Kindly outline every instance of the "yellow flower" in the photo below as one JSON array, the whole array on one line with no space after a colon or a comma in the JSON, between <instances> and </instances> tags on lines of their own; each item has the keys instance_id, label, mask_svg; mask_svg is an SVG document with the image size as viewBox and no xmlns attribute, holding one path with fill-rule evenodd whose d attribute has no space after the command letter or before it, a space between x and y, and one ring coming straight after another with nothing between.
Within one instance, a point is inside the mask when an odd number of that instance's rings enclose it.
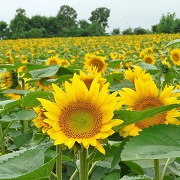
<instances>
[{"instance_id":1,"label":"yellow flower","mask_svg":"<svg viewBox=\"0 0 180 180\"><path fill-rule=\"evenodd\" d=\"M132 82L133 84L135 79L136 78L141 77L141 79L145 81L152 80L152 78L150 74L145 72L147 71L146 70L141 68L140 66L136 65L134 65L134 69L128 68L128 70L125 70L124 74L125 78L126 79Z\"/></svg>"},{"instance_id":2,"label":"yellow flower","mask_svg":"<svg viewBox=\"0 0 180 180\"><path fill-rule=\"evenodd\" d=\"M41 128L43 133L44 133L48 132L46 131L50 129L50 125L47 123L46 122L47 117L46 117L44 113L45 111L42 109L38 107L35 107L33 108L37 115L37 116L33 121L35 125L37 128Z\"/></svg>"},{"instance_id":3,"label":"yellow flower","mask_svg":"<svg viewBox=\"0 0 180 180\"><path fill-rule=\"evenodd\" d=\"M101 153L105 154L105 150L99 141L106 138L114 133L112 128L122 123L122 120L113 120L114 113L113 115L114 110L119 108L117 93L108 94L108 88L109 84L107 82L101 90L97 78L94 79L89 90L86 86L83 81L82 82L76 74L72 77L72 83L65 81L65 91L58 87L57 85L53 84L55 103L48 100L39 98L38 100L40 101L43 107L47 112L43 113L49 118L46 122L53 127L47 131L51 138L55 140L54 145L65 144L68 148L72 148L76 142L88 149L90 145L98 149Z\"/></svg>"},{"instance_id":4,"label":"yellow flower","mask_svg":"<svg viewBox=\"0 0 180 180\"><path fill-rule=\"evenodd\" d=\"M163 106L165 105L176 104L180 102L177 97L177 94L172 92L174 88L173 86L165 87L161 92L157 87L153 80L145 81L144 81L140 78L136 78L135 81L135 90L133 90L129 88L124 88L119 92L120 98L119 98L121 102L123 105L127 105L130 109L139 111L141 110L150 109L150 108ZM138 122L125 127L121 129L120 134L121 135L125 137L130 135L131 136L136 136L144 128L146 128L153 125L160 124L173 124L180 125L180 121L176 117L180 117L180 113L177 109L173 109L173 110L159 114L155 116L142 120Z\"/></svg>"},{"instance_id":5,"label":"yellow flower","mask_svg":"<svg viewBox=\"0 0 180 180\"><path fill-rule=\"evenodd\" d=\"M180 64L180 49L173 49L175 50L171 50L170 53L170 58L174 64L179 66Z\"/></svg>"},{"instance_id":6,"label":"yellow flower","mask_svg":"<svg viewBox=\"0 0 180 180\"><path fill-rule=\"evenodd\" d=\"M85 69L89 69L89 67L93 67L91 68L95 67L97 68L97 72L103 74L104 74L106 69L107 69L107 62L106 64L105 59L107 58L99 56L92 54L86 54L85 58L84 67Z\"/></svg>"},{"instance_id":7,"label":"yellow flower","mask_svg":"<svg viewBox=\"0 0 180 180\"><path fill-rule=\"evenodd\" d=\"M48 59L45 63L47 65L56 65L57 64L58 65L62 62L60 60L57 56L53 56L49 58Z\"/></svg>"},{"instance_id":8,"label":"yellow flower","mask_svg":"<svg viewBox=\"0 0 180 180\"><path fill-rule=\"evenodd\" d=\"M146 63L151 64L155 64L155 59L153 55L148 54L144 56L143 61Z\"/></svg>"},{"instance_id":9,"label":"yellow flower","mask_svg":"<svg viewBox=\"0 0 180 180\"><path fill-rule=\"evenodd\" d=\"M92 70L91 68L89 72L90 73L84 73L84 72L80 70L80 74L79 76L80 80L82 80L84 82L88 89L90 89L92 83L95 78L98 78L98 82L100 85L100 89L103 87L106 81L106 79L102 78L100 73L97 73L96 69Z\"/></svg>"}]
</instances>

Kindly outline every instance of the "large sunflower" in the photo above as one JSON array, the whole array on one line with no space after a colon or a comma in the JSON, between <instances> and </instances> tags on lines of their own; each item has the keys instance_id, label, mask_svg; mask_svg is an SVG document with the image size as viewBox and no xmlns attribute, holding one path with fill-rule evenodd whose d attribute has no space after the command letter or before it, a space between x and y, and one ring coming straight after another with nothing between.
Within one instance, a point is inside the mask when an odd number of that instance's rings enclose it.
<instances>
[{"instance_id":1,"label":"large sunflower","mask_svg":"<svg viewBox=\"0 0 180 180\"><path fill-rule=\"evenodd\" d=\"M175 50L171 50L170 53L170 58L175 65L180 65L180 49L173 49Z\"/></svg>"},{"instance_id":2,"label":"large sunflower","mask_svg":"<svg viewBox=\"0 0 180 180\"><path fill-rule=\"evenodd\" d=\"M89 69L90 67L94 68L95 67L97 68L97 72L100 73L104 74L106 69L107 69L107 63L105 61L106 57L103 57L92 54L87 54L85 57L84 67L85 69Z\"/></svg>"},{"instance_id":3,"label":"large sunflower","mask_svg":"<svg viewBox=\"0 0 180 180\"><path fill-rule=\"evenodd\" d=\"M129 88L124 88L119 92L120 98L120 100L123 105L127 105L129 109L140 111L138 110L143 110L155 107L163 106L164 105L175 104L180 102L177 98L177 93L172 93L172 92L174 88L173 86L166 87L160 92L157 87L153 80L148 81L144 81L140 78L136 78L135 81L135 90L133 90ZM160 124L173 124L180 125L180 121L176 118L180 116L180 112L176 109L173 109L173 110L159 114L155 116L145 119L133 124L127 126L121 129L120 134L121 135L125 137L130 135L131 136L135 136L139 134L139 131L142 131L143 128L146 128L153 125Z\"/></svg>"},{"instance_id":4,"label":"large sunflower","mask_svg":"<svg viewBox=\"0 0 180 180\"><path fill-rule=\"evenodd\" d=\"M119 108L117 93L108 94L108 88L109 84L107 82L101 90L97 78L95 78L91 84L89 91L84 82L80 80L78 76L75 74L72 79L72 83L65 81L65 91L58 87L57 85L53 84L55 103L48 100L39 98L38 100L40 101L43 107L47 112L43 113L50 119L44 121L53 127L47 131L51 138L55 140L54 145L64 144L70 148L77 142L83 146L87 149L91 146L93 146L98 149L101 153L105 153L104 149L98 140L104 139L113 134L114 132L111 128L122 123L122 120L112 120L114 114L113 113L115 109Z\"/></svg>"}]
</instances>

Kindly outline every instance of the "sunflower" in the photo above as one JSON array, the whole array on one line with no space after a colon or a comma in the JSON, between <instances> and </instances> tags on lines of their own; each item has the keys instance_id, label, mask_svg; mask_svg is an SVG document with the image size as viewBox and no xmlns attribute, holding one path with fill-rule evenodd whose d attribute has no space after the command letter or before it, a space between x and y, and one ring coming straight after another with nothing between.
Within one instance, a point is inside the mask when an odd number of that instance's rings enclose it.
<instances>
[{"instance_id":1,"label":"sunflower","mask_svg":"<svg viewBox=\"0 0 180 180\"><path fill-rule=\"evenodd\" d=\"M42 132L45 133L50 129L50 125L49 124L45 122L47 117L46 117L44 113L45 111L42 109L38 107L35 107L33 108L34 110L37 115L37 116L33 121L36 127L39 129L41 128Z\"/></svg>"},{"instance_id":2,"label":"sunflower","mask_svg":"<svg viewBox=\"0 0 180 180\"><path fill-rule=\"evenodd\" d=\"M156 85L152 80L148 81L144 81L140 78L135 78L135 90L133 90L129 88L124 88L119 92L120 98L120 100L123 105L127 105L129 109L138 111L166 105L175 104L180 102L177 97L176 93L171 92L174 88L173 86L165 87L161 92L158 89ZM120 135L124 136L125 137L131 135L129 136L134 136L138 135L140 131L144 128L146 128L153 125L160 124L173 124L180 125L180 121L176 118L180 116L180 112L176 109L175 109L168 111L149 118L147 118L136 123L129 125L125 127L120 130Z\"/></svg>"},{"instance_id":3,"label":"sunflower","mask_svg":"<svg viewBox=\"0 0 180 180\"><path fill-rule=\"evenodd\" d=\"M0 85L2 88L3 89L12 89L17 87L19 83L18 82L18 77L16 72L12 70L8 71L7 71L1 74L2 82Z\"/></svg>"},{"instance_id":4,"label":"sunflower","mask_svg":"<svg viewBox=\"0 0 180 180\"><path fill-rule=\"evenodd\" d=\"M92 83L95 78L98 78L98 82L100 85L100 89L103 87L106 81L106 79L101 77L101 74L96 72L98 71L95 69L89 69L89 72L86 73L80 70L79 78L84 82L88 89L90 89Z\"/></svg>"},{"instance_id":5,"label":"sunflower","mask_svg":"<svg viewBox=\"0 0 180 180\"><path fill-rule=\"evenodd\" d=\"M114 114L113 113L115 109L119 108L118 98L116 97L117 93L108 94L108 89L109 83L105 84L101 90L97 78L94 79L89 90L88 89L83 81L80 80L78 76L75 73L72 79L72 83L65 81L65 91L64 91L56 85L54 83L53 86L55 103L48 100L39 98L38 99L41 103L43 107L47 112L43 113L49 118L46 123L53 127L47 131L51 138L55 140L54 145L65 144L68 148L72 148L76 142L88 149L90 145L98 149L101 153L105 154L105 150L99 141L106 138L114 133L112 127L116 126L122 123L122 120L112 120Z\"/></svg>"},{"instance_id":6,"label":"sunflower","mask_svg":"<svg viewBox=\"0 0 180 180\"><path fill-rule=\"evenodd\" d=\"M125 78L126 79L132 82L133 84L135 79L136 78L140 77L145 81L152 80L152 78L150 74L145 72L147 71L146 70L141 68L140 66L136 65L135 64L133 69L129 68L127 69L129 70L125 70L124 74Z\"/></svg>"},{"instance_id":7,"label":"sunflower","mask_svg":"<svg viewBox=\"0 0 180 180\"><path fill-rule=\"evenodd\" d=\"M97 68L97 72L103 74L104 74L106 69L107 69L107 63L105 61L106 57L103 57L92 54L86 54L85 58L84 67L85 69L89 69L89 67L93 67L91 68L95 67Z\"/></svg>"},{"instance_id":8,"label":"sunflower","mask_svg":"<svg viewBox=\"0 0 180 180\"><path fill-rule=\"evenodd\" d=\"M61 63L60 59L56 56L53 56L49 58L48 58L46 62L44 63L47 65L57 65L55 64L59 65Z\"/></svg>"},{"instance_id":9,"label":"sunflower","mask_svg":"<svg viewBox=\"0 0 180 180\"><path fill-rule=\"evenodd\" d=\"M179 66L180 64L180 49L173 49L175 50L171 50L170 53L170 58L174 64Z\"/></svg>"},{"instance_id":10,"label":"sunflower","mask_svg":"<svg viewBox=\"0 0 180 180\"><path fill-rule=\"evenodd\" d=\"M151 64L155 64L155 60L154 56L150 54L146 54L143 58L143 61L146 63Z\"/></svg>"}]
</instances>

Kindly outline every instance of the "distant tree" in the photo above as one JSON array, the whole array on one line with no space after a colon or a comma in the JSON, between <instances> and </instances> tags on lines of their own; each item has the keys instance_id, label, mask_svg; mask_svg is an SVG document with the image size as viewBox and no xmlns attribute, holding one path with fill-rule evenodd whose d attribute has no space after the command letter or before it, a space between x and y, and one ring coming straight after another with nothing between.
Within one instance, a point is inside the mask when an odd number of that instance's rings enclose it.
<instances>
[{"instance_id":1,"label":"distant tree","mask_svg":"<svg viewBox=\"0 0 180 180\"><path fill-rule=\"evenodd\" d=\"M120 29L118 28L114 28L116 29L112 29L114 30L110 33L113 35L119 35L120 33Z\"/></svg>"},{"instance_id":2,"label":"distant tree","mask_svg":"<svg viewBox=\"0 0 180 180\"><path fill-rule=\"evenodd\" d=\"M89 23L85 20L80 20L78 21L78 25L80 28L84 28L84 29L88 27L90 24L91 23Z\"/></svg>"},{"instance_id":3,"label":"distant tree","mask_svg":"<svg viewBox=\"0 0 180 180\"><path fill-rule=\"evenodd\" d=\"M159 25L158 23L156 29L157 33L173 33L175 25L175 13L171 14L169 13L166 15L163 14L160 20Z\"/></svg>"},{"instance_id":4,"label":"distant tree","mask_svg":"<svg viewBox=\"0 0 180 180\"><path fill-rule=\"evenodd\" d=\"M25 10L20 8L16 10L16 14L14 18L10 21L10 23L9 27L12 34L19 34L23 33L22 34L27 30L28 30L28 22L29 18L27 17L26 16Z\"/></svg>"},{"instance_id":5,"label":"distant tree","mask_svg":"<svg viewBox=\"0 0 180 180\"><path fill-rule=\"evenodd\" d=\"M77 12L71 7L67 5L62 5L64 6L61 6L59 11L58 12L56 17L57 19L57 26L61 32L64 28L70 28L74 26L76 26L76 24Z\"/></svg>"},{"instance_id":6,"label":"distant tree","mask_svg":"<svg viewBox=\"0 0 180 180\"><path fill-rule=\"evenodd\" d=\"M29 21L29 24L30 28L44 28L46 25L47 21L47 17L38 15L35 15L34 17L33 15Z\"/></svg>"},{"instance_id":7,"label":"distant tree","mask_svg":"<svg viewBox=\"0 0 180 180\"><path fill-rule=\"evenodd\" d=\"M91 12L91 17L88 19L93 23L98 23L101 27L105 29L107 26L108 28L108 19L110 15L110 10L104 7L100 7L102 8L95 8L97 9Z\"/></svg>"},{"instance_id":8,"label":"distant tree","mask_svg":"<svg viewBox=\"0 0 180 180\"><path fill-rule=\"evenodd\" d=\"M133 33L132 27L131 29L130 27L128 28L123 31L122 32L123 35L132 35Z\"/></svg>"},{"instance_id":9,"label":"distant tree","mask_svg":"<svg viewBox=\"0 0 180 180\"><path fill-rule=\"evenodd\" d=\"M8 33L8 26L6 22L2 21L0 21L0 38L4 38L7 37Z\"/></svg>"},{"instance_id":10,"label":"distant tree","mask_svg":"<svg viewBox=\"0 0 180 180\"><path fill-rule=\"evenodd\" d=\"M49 37L57 36L58 32L57 22L57 18L52 16L48 18L47 17L47 21L45 25L46 32L46 36Z\"/></svg>"},{"instance_id":11,"label":"distant tree","mask_svg":"<svg viewBox=\"0 0 180 180\"><path fill-rule=\"evenodd\" d=\"M139 27L135 28L134 27L133 33L137 35L146 34L150 33L149 32L149 31L143 28Z\"/></svg>"},{"instance_id":12,"label":"distant tree","mask_svg":"<svg viewBox=\"0 0 180 180\"><path fill-rule=\"evenodd\" d=\"M174 29L174 33L180 33L180 19L176 19L175 22Z\"/></svg>"},{"instance_id":13,"label":"distant tree","mask_svg":"<svg viewBox=\"0 0 180 180\"><path fill-rule=\"evenodd\" d=\"M46 32L45 28L32 28L27 32L25 33L25 37L28 38L41 38L45 37L45 32Z\"/></svg>"}]
</instances>

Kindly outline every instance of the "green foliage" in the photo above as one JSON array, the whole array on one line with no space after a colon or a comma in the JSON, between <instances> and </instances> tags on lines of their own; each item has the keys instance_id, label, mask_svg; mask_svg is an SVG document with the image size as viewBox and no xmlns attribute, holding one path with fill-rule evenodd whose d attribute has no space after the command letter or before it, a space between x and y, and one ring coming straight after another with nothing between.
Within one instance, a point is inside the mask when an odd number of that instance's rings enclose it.
<instances>
[{"instance_id":1,"label":"green foliage","mask_svg":"<svg viewBox=\"0 0 180 180\"><path fill-rule=\"evenodd\" d=\"M91 13L91 17L88 19L93 23L98 23L101 27L105 29L107 26L108 28L108 19L110 15L110 10L108 8L102 7L101 8L97 8L93 11Z\"/></svg>"},{"instance_id":2,"label":"green foliage","mask_svg":"<svg viewBox=\"0 0 180 180\"><path fill-rule=\"evenodd\" d=\"M121 159L124 161L133 160L152 159L156 159L171 158L180 157L180 127L175 125L155 125L143 130L139 135L133 138L125 145L121 155Z\"/></svg>"}]
</instances>

